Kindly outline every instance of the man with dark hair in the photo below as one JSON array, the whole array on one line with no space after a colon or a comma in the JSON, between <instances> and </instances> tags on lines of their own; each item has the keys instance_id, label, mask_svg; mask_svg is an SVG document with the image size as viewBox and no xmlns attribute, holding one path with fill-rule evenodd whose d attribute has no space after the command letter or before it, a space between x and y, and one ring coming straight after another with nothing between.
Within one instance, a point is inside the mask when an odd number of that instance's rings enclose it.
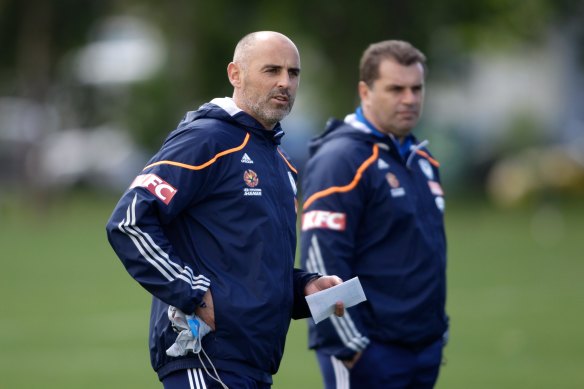
<instances>
[{"instance_id":1,"label":"man with dark hair","mask_svg":"<svg viewBox=\"0 0 584 389\"><path fill-rule=\"evenodd\" d=\"M439 164L425 147L427 142L419 142L411 132L417 123L422 111L425 81L425 56L407 42L391 40L370 45L361 57L358 90L361 103L354 113L347 115L344 121L329 120L325 133L312 141L303 180L303 209L301 247L302 264L307 270L327 274L336 274L344 279L359 277L368 300L364 303L349 309L342 318L332 317L316 325L309 319L309 345L316 352L326 388L432 388L437 380L448 326L448 318L445 312L446 286L446 242L443 215L445 203L438 170Z\"/></svg>"},{"instance_id":2,"label":"man with dark hair","mask_svg":"<svg viewBox=\"0 0 584 389\"><path fill-rule=\"evenodd\" d=\"M227 67L227 75L234 89L232 98L217 98L188 113L120 199L107 225L109 241L131 276L153 295L150 323L150 348L152 365L166 389L207 388L269 388L280 363L290 319L310 316L305 296L341 283L339 278L294 269L296 238L296 170L279 146L283 133L279 122L291 111L299 82L300 60L297 48L289 38L277 32L263 31L246 35L236 47L233 60ZM343 303L337 303L336 314L343 315Z\"/></svg>"}]
</instances>

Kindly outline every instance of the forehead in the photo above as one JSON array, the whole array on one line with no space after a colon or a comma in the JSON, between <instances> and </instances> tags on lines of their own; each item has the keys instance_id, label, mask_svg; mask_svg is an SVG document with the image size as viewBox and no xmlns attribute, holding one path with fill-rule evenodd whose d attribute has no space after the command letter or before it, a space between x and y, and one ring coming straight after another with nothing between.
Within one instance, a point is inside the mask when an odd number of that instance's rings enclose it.
<instances>
[{"instance_id":1,"label":"forehead","mask_svg":"<svg viewBox=\"0 0 584 389\"><path fill-rule=\"evenodd\" d=\"M270 39L272 40L258 41L250 48L249 57L249 65L255 68L260 68L267 65L273 65L288 68L300 68L300 61L299 54L295 46L290 42L284 39Z\"/></svg>"},{"instance_id":2,"label":"forehead","mask_svg":"<svg viewBox=\"0 0 584 389\"><path fill-rule=\"evenodd\" d=\"M381 62L379 66L379 77L375 82L380 82L384 84L393 84L407 86L424 84L424 69L421 63L417 63L406 66L398 63L392 59L386 59Z\"/></svg>"}]
</instances>

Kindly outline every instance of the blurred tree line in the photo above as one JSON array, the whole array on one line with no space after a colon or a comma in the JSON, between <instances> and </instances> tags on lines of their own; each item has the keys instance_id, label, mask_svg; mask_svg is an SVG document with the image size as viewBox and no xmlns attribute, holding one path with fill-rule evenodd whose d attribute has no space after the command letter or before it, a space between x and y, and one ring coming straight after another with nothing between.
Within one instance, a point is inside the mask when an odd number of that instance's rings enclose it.
<instances>
[{"instance_id":1,"label":"blurred tree line","mask_svg":"<svg viewBox=\"0 0 584 389\"><path fill-rule=\"evenodd\" d=\"M581 1L561 0L430 0L421 2L399 1L300 0L290 3L261 0L245 1L208 1L186 0L157 1L71 0L0 0L0 96L13 96L54 103L69 113L61 118L61 127L97 126L102 122L114 120L122 123L130 129L139 143L154 150L168 131L172 129L183 113L214 97L231 96L231 88L226 78L226 68L237 40L246 33L257 30L277 30L289 36L299 45L304 67L302 85L317 91L318 103L315 114L321 124L330 116L342 116L355 107L358 59L368 44L385 39L409 40L427 54L431 76L454 77L464 70L466 54L478 45L499 46L518 40L538 42L546 26L580 18L584 15ZM161 31L167 50L164 67L149 79L121 88L101 88L77 85L71 74L71 54L92 38L96 24L109 15L136 14L156 25Z\"/></svg>"}]
</instances>

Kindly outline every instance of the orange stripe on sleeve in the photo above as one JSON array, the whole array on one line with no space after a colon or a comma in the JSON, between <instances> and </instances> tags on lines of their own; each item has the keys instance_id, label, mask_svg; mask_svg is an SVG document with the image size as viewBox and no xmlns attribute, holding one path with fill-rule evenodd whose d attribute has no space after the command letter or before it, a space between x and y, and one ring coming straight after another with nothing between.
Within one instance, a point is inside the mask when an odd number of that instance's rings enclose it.
<instances>
[{"instance_id":1,"label":"orange stripe on sleeve","mask_svg":"<svg viewBox=\"0 0 584 389\"><path fill-rule=\"evenodd\" d=\"M277 150L278 152L284 160L288 166L294 173L298 174L297 170L291 164L288 160L282 153L279 148Z\"/></svg>"},{"instance_id":2,"label":"orange stripe on sleeve","mask_svg":"<svg viewBox=\"0 0 584 389\"><path fill-rule=\"evenodd\" d=\"M350 184L343 186L334 186L326 189L322 191L317 192L312 195L305 201L303 205L303 209L307 209L312 203L318 199L328 196L335 193L341 193L350 191L356 187L360 180L364 171L377 159L378 155L378 146L374 144L372 155L360 165L353 179Z\"/></svg>"},{"instance_id":3,"label":"orange stripe on sleeve","mask_svg":"<svg viewBox=\"0 0 584 389\"><path fill-rule=\"evenodd\" d=\"M429 156L429 154L421 150L417 150L416 153L422 156L427 159L430 163L436 167L440 167L440 163L436 160Z\"/></svg>"},{"instance_id":4,"label":"orange stripe on sleeve","mask_svg":"<svg viewBox=\"0 0 584 389\"><path fill-rule=\"evenodd\" d=\"M142 170L145 170L151 167L164 164L180 167L192 170L201 170L209 166L215 162L219 158L223 156L240 150L244 148L248 142L250 137L250 133L247 133L242 144L236 147L217 153L213 158L206 162L200 165L190 165L178 162L166 160L156 162L147 166Z\"/></svg>"}]
</instances>

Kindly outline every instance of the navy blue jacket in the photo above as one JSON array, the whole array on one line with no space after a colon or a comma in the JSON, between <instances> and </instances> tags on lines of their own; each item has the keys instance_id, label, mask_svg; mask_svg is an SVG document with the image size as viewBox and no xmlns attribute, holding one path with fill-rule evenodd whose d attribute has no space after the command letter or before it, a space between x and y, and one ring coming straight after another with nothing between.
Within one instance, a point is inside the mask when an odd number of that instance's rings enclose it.
<instances>
[{"instance_id":1,"label":"navy blue jacket","mask_svg":"<svg viewBox=\"0 0 584 389\"><path fill-rule=\"evenodd\" d=\"M150 326L151 363L161 379L175 370L202 367L196 354L175 358L167 356L165 352L175 341L177 334L172 330L167 317L168 305L174 305L186 313L193 313L207 289L211 288L215 309L216 330L203 339L203 347L217 369L230 371L269 383L278 369L283 354L285 339L291 318L307 317L309 313L303 294L305 284L316 275L294 269L296 238L296 171L278 145L283 132L278 124L273 131L267 131L253 118L237 108L230 98L214 100L187 114L176 130L169 135L161 148L120 199L107 225L108 239L131 276L153 295Z\"/></svg>"},{"instance_id":2,"label":"navy blue jacket","mask_svg":"<svg viewBox=\"0 0 584 389\"><path fill-rule=\"evenodd\" d=\"M302 265L307 269L325 274L334 274L346 280L358 275L368 301L348 309L344 317L332 317L316 325L309 319L309 346L340 359L350 359L356 352L363 351L371 341L396 344L416 348L440 339L448 328L445 310L446 286L446 243L443 219L444 201L438 170L438 162L414 139L415 148L403 159L390 136L379 137L353 115L347 115L344 122L336 120L329 121L325 134L312 140L309 160L305 169L302 185L304 199L301 244Z\"/></svg>"}]
</instances>

